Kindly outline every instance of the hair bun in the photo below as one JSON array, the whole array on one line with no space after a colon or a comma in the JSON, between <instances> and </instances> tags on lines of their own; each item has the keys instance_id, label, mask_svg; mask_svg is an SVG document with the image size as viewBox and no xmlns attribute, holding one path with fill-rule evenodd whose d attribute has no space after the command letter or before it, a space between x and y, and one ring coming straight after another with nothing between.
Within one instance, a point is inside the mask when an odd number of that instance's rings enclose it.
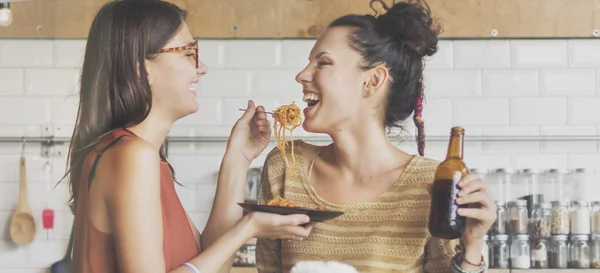
<instances>
[{"instance_id":1,"label":"hair bun","mask_svg":"<svg viewBox=\"0 0 600 273\"><path fill-rule=\"evenodd\" d=\"M426 3L420 0L410 0L396 3L392 6L388 8L387 4L382 0L371 0L370 6L373 10L373 3L380 3L387 12L377 16L376 30L381 34L390 37L394 43L400 46L406 46L420 56L431 56L437 52L438 48L438 36L441 31L440 26L435 22L431 15L431 11Z\"/></svg>"}]
</instances>

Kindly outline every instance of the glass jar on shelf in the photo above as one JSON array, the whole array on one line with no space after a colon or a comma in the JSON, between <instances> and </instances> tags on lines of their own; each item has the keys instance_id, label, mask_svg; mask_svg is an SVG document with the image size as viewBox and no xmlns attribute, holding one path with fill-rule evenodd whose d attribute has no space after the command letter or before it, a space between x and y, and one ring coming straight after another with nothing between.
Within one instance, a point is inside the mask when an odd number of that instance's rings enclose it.
<instances>
[{"instance_id":1,"label":"glass jar on shelf","mask_svg":"<svg viewBox=\"0 0 600 273\"><path fill-rule=\"evenodd\" d=\"M515 187L519 187L523 190L518 192L522 195L517 198L518 199L527 200L527 205L528 217L531 217L532 208L534 204L543 203L544 201L541 191L539 181L540 170L533 168L528 168L526 169L522 169L517 172L515 176Z\"/></svg>"},{"instance_id":2,"label":"glass jar on shelf","mask_svg":"<svg viewBox=\"0 0 600 273\"><path fill-rule=\"evenodd\" d=\"M484 235L484 245L482 251L482 255L485 265L489 267L489 251L490 247L489 242L489 237L488 235Z\"/></svg>"},{"instance_id":3,"label":"glass jar on shelf","mask_svg":"<svg viewBox=\"0 0 600 273\"><path fill-rule=\"evenodd\" d=\"M590 247L588 243L589 239L589 235L571 235L571 241L569 249L569 268L583 269L590 268Z\"/></svg>"},{"instance_id":4,"label":"glass jar on shelf","mask_svg":"<svg viewBox=\"0 0 600 273\"><path fill-rule=\"evenodd\" d=\"M591 213L591 233L594 234L600 234L600 201L592 201L591 204L590 215Z\"/></svg>"},{"instance_id":5,"label":"glass jar on shelf","mask_svg":"<svg viewBox=\"0 0 600 273\"><path fill-rule=\"evenodd\" d=\"M600 269L600 234L593 234L591 237L591 242L590 244L591 248L590 252L591 260L590 266L591 268Z\"/></svg>"},{"instance_id":6,"label":"glass jar on shelf","mask_svg":"<svg viewBox=\"0 0 600 273\"><path fill-rule=\"evenodd\" d=\"M511 195L510 179L514 171L509 168L500 168L489 171L491 172L486 176L487 182L489 186L490 191L494 200L499 201L506 204L507 202L518 199L517 197Z\"/></svg>"},{"instance_id":7,"label":"glass jar on shelf","mask_svg":"<svg viewBox=\"0 0 600 273\"><path fill-rule=\"evenodd\" d=\"M550 268L559 269L564 269L568 268L569 255L568 235L552 235L549 248L549 254Z\"/></svg>"},{"instance_id":8,"label":"glass jar on shelf","mask_svg":"<svg viewBox=\"0 0 600 273\"><path fill-rule=\"evenodd\" d=\"M590 189L590 183L593 178L594 170L589 168L578 168L571 171L570 178L570 185L571 201L590 201L589 197Z\"/></svg>"},{"instance_id":9,"label":"glass jar on shelf","mask_svg":"<svg viewBox=\"0 0 600 273\"><path fill-rule=\"evenodd\" d=\"M570 232L570 220L569 207L568 203L560 201L553 201L551 211L551 235L568 235Z\"/></svg>"},{"instance_id":10,"label":"glass jar on shelf","mask_svg":"<svg viewBox=\"0 0 600 273\"><path fill-rule=\"evenodd\" d=\"M567 202L571 201L570 196L570 186L568 183L569 173L569 169L559 169L555 168L553 169L549 169L544 172L542 180L544 181L543 187L548 187L548 196L544 198L546 202L560 201Z\"/></svg>"},{"instance_id":11,"label":"glass jar on shelf","mask_svg":"<svg viewBox=\"0 0 600 273\"><path fill-rule=\"evenodd\" d=\"M584 201L571 201L570 206L570 230L571 234L586 234L586 235L590 234L590 213L588 203Z\"/></svg>"},{"instance_id":12,"label":"glass jar on shelf","mask_svg":"<svg viewBox=\"0 0 600 273\"><path fill-rule=\"evenodd\" d=\"M529 236L525 234L521 234L513 236L510 255L511 259L511 268L518 269L529 269L531 266L531 252L529 240Z\"/></svg>"},{"instance_id":13,"label":"glass jar on shelf","mask_svg":"<svg viewBox=\"0 0 600 273\"><path fill-rule=\"evenodd\" d=\"M530 227L532 238L548 238L551 236L550 215L551 205L548 203L538 203L533 206L531 221L531 227Z\"/></svg>"},{"instance_id":14,"label":"glass jar on shelf","mask_svg":"<svg viewBox=\"0 0 600 273\"><path fill-rule=\"evenodd\" d=\"M509 230L510 234L528 234L528 227L529 223L527 209L527 202L524 200L515 200L508 203L509 210L508 212Z\"/></svg>"},{"instance_id":15,"label":"glass jar on shelf","mask_svg":"<svg viewBox=\"0 0 600 273\"><path fill-rule=\"evenodd\" d=\"M508 241L508 235L504 234L499 234L492 237L491 247L491 251L490 268L496 268L507 269L509 268L510 248Z\"/></svg>"},{"instance_id":16,"label":"glass jar on shelf","mask_svg":"<svg viewBox=\"0 0 600 273\"><path fill-rule=\"evenodd\" d=\"M532 239L531 250L531 267L537 269L549 268L548 253L548 238L536 238Z\"/></svg>"},{"instance_id":17,"label":"glass jar on shelf","mask_svg":"<svg viewBox=\"0 0 600 273\"><path fill-rule=\"evenodd\" d=\"M499 201L496 201L497 211L497 218L495 222L490 229L489 232L490 235L502 234L506 234L507 214L506 208L505 204L501 201L497 200Z\"/></svg>"}]
</instances>

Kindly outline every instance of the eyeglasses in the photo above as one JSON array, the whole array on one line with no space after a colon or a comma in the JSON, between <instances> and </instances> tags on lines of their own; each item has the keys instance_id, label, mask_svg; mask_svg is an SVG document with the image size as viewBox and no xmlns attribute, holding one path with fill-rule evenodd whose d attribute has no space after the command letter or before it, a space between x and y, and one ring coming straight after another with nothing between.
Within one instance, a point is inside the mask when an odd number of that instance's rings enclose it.
<instances>
[{"instance_id":1,"label":"eyeglasses","mask_svg":"<svg viewBox=\"0 0 600 273\"><path fill-rule=\"evenodd\" d=\"M165 48L160 50L159 53L172 52L184 51L193 50L193 56L195 63L197 69L199 64L198 59L198 42L197 40L192 43L192 44L184 46L169 48Z\"/></svg>"}]
</instances>

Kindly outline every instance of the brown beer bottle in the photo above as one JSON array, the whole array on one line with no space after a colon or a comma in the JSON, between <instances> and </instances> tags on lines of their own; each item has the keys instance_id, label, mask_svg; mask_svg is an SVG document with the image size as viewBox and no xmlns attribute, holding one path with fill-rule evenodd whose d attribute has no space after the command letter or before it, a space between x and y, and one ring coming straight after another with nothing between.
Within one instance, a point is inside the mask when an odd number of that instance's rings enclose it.
<instances>
[{"instance_id":1,"label":"brown beer bottle","mask_svg":"<svg viewBox=\"0 0 600 273\"><path fill-rule=\"evenodd\" d=\"M457 185L463 177L469 174L467 167L463 160L464 129L460 127L452 127L451 134L446 159L440 164L436 170L432 190L431 203L428 228L432 236L444 239L456 239L461 237L464 232L466 221L465 217L457 215L457 209L465 206L456 204L457 195L459 190Z\"/></svg>"}]
</instances>

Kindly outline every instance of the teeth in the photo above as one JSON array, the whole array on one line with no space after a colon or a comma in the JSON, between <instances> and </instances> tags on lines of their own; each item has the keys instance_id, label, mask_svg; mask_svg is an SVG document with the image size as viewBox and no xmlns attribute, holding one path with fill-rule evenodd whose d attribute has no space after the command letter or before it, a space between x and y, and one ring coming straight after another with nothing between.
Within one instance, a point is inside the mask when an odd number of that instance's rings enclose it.
<instances>
[{"instance_id":1,"label":"teeth","mask_svg":"<svg viewBox=\"0 0 600 273\"><path fill-rule=\"evenodd\" d=\"M188 87L189 92L190 91L195 91L196 90L196 86L192 84Z\"/></svg>"},{"instance_id":2,"label":"teeth","mask_svg":"<svg viewBox=\"0 0 600 273\"><path fill-rule=\"evenodd\" d=\"M320 96L318 94L314 93L308 93L304 95L303 100L304 101L306 102L310 100L313 101L318 101L320 100Z\"/></svg>"}]
</instances>

